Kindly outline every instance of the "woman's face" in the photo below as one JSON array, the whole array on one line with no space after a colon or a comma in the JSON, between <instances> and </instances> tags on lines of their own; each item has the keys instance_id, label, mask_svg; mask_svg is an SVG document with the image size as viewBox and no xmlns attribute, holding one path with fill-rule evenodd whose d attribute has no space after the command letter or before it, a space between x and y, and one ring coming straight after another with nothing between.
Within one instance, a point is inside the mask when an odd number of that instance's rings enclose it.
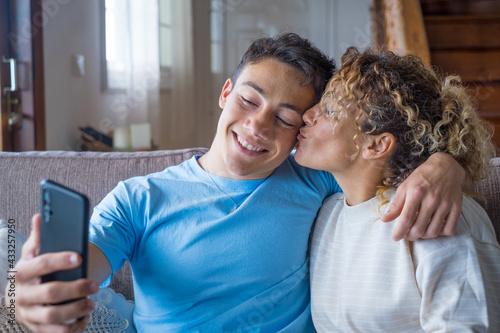
<instances>
[{"instance_id":1,"label":"woman's face","mask_svg":"<svg viewBox=\"0 0 500 333\"><path fill-rule=\"evenodd\" d=\"M355 137L359 132L355 122L357 109L340 110L338 105L331 103L332 111L337 113L339 116L328 117L324 114L318 104L305 112L303 118L305 125L301 129L298 138L299 142L295 156L296 161L301 165L315 169L327 171L335 175L340 172L347 171L354 162L352 157L357 151L355 143ZM360 134L356 139L356 142L359 146L360 138L364 136Z\"/></svg>"}]
</instances>

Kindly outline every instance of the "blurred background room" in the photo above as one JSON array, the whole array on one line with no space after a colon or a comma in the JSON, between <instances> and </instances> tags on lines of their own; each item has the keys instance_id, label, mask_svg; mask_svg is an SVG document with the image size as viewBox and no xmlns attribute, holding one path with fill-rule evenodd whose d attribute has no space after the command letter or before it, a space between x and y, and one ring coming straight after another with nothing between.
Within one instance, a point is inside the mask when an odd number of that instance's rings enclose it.
<instances>
[{"instance_id":1,"label":"blurred background room","mask_svg":"<svg viewBox=\"0 0 500 333\"><path fill-rule=\"evenodd\" d=\"M1 151L51 150L81 150L122 151L209 147L214 136L219 114L218 98L224 81L231 76L245 50L255 38L291 31L306 37L340 64L340 58L347 47L353 45L363 49L375 45L382 45L401 52L413 52L422 56L428 63L444 72L461 74L475 96L482 116L500 132L500 1L488 0L259 0L0 0L0 50L2 58L0 73L2 99L1 110Z\"/></svg>"}]
</instances>

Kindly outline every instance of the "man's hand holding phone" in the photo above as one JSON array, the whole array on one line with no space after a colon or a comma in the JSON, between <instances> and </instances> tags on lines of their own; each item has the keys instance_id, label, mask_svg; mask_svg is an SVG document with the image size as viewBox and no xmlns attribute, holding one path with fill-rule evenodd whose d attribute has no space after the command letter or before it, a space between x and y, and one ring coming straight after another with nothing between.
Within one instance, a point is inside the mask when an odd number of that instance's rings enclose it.
<instances>
[{"instance_id":1,"label":"man's hand holding phone","mask_svg":"<svg viewBox=\"0 0 500 333\"><path fill-rule=\"evenodd\" d=\"M22 249L22 256L16 266L16 295L14 299L5 298L6 305L14 301L16 320L35 332L80 332L84 330L90 318L90 314L94 307L94 302L86 296L97 293L99 286L97 282L86 278L87 266L87 251L88 215L79 216L89 206L78 204L73 207L67 195L60 196L57 191L70 190L51 182L42 182L41 199L41 209L43 214L36 214L32 219L32 227L30 235ZM75 219L79 222L72 226L74 232L69 236L67 226L59 224L60 228L53 228L60 223L66 221L70 224L74 223ZM77 237L69 243L75 244L74 251L65 251L67 244L67 238ZM53 195L49 195L44 198L45 190L44 184L49 186ZM65 230L63 234L56 235L61 229ZM43 247L46 253L40 254ZM75 237L75 232L81 234ZM75 214L72 218L69 213Z\"/></svg>"},{"instance_id":2,"label":"man's hand holding phone","mask_svg":"<svg viewBox=\"0 0 500 333\"><path fill-rule=\"evenodd\" d=\"M99 286L95 280L83 279L67 282L54 281L45 283L41 283L42 276L57 271L75 268L81 265L82 259L79 254L72 252L47 253L39 256L40 246L40 233L41 217L39 213L32 218L32 229L29 237L22 249L22 256L16 267L16 320L35 332L79 332L84 331L95 303L86 296L97 293ZM60 305L53 305L75 299L80 300ZM6 303L11 301L6 298Z\"/></svg>"}]
</instances>

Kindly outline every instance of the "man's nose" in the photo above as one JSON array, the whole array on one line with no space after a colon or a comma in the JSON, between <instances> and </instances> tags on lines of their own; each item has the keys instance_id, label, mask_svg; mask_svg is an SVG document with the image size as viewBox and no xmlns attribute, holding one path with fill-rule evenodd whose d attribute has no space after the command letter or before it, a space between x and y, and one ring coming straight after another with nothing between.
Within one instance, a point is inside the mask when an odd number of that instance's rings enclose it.
<instances>
[{"instance_id":1,"label":"man's nose","mask_svg":"<svg viewBox=\"0 0 500 333\"><path fill-rule=\"evenodd\" d=\"M271 130L273 118L273 113L269 110L264 108L260 110L253 112L248 116L245 122L245 128L254 136L266 140L270 139L271 135Z\"/></svg>"}]
</instances>

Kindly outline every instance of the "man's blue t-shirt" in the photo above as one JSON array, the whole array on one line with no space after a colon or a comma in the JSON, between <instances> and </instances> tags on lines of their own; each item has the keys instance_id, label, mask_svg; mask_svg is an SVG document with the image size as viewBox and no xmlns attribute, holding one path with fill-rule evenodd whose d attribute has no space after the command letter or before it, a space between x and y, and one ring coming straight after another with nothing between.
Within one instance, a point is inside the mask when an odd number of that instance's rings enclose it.
<instances>
[{"instance_id":1,"label":"man's blue t-shirt","mask_svg":"<svg viewBox=\"0 0 500 333\"><path fill-rule=\"evenodd\" d=\"M133 270L135 303L134 322L139 332L199 331L204 332L267 332L288 331L299 332L311 330L307 248L311 226L324 198L340 189L331 174L300 167L291 156L266 179L247 181L234 180L210 175L224 193L219 190L198 163L197 156L181 164L144 177L136 177L120 183L95 209L91 220L90 241L99 247L109 260L114 274L128 260ZM229 213L235 207L229 196L239 205L236 211Z\"/></svg>"}]
</instances>

